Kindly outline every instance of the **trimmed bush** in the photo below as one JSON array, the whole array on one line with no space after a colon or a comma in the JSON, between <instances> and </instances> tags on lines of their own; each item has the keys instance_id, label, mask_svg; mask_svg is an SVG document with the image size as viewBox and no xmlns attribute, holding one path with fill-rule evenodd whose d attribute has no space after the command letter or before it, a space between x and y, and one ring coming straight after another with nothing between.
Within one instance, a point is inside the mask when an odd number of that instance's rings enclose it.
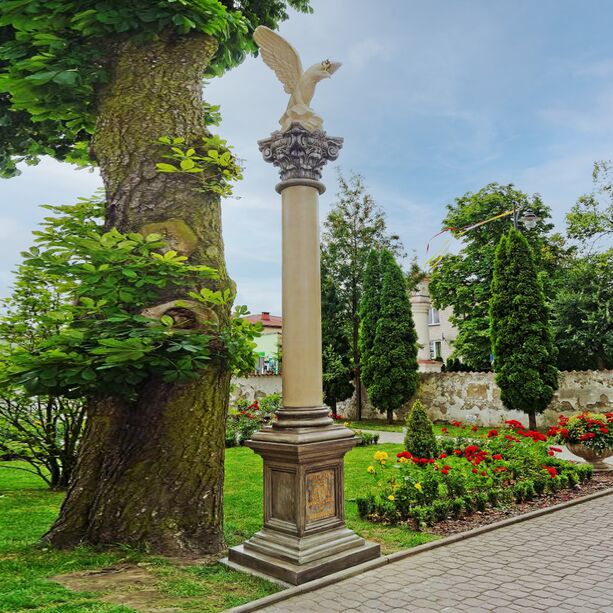
<instances>
[{"instance_id":1,"label":"trimmed bush","mask_svg":"<svg viewBox=\"0 0 613 613\"><path fill-rule=\"evenodd\" d=\"M406 425L407 431L404 442L406 450L410 452L414 457L423 458L434 458L438 453L438 445L433 430L432 424L422 403L418 400L414 404L406 419Z\"/></svg>"}]
</instances>

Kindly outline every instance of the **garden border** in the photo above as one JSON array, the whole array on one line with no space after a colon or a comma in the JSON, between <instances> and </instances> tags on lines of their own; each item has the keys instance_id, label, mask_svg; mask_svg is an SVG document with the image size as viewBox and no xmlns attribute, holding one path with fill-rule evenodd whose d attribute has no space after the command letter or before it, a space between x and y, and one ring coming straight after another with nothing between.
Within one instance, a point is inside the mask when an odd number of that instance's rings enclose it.
<instances>
[{"instance_id":1,"label":"garden border","mask_svg":"<svg viewBox=\"0 0 613 613\"><path fill-rule=\"evenodd\" d=\"M576 505L609 495L613 495L613 487L598 492L545 508L539 509L467 531L458 533L444 538L390 554L345 570L312 581L227 610L226 613L246 613L259 610L265 607L291 598L297 595L310 592L385 565L399 561L418 554L427 551L498 529Z\"/></svg>"}]
</instances>

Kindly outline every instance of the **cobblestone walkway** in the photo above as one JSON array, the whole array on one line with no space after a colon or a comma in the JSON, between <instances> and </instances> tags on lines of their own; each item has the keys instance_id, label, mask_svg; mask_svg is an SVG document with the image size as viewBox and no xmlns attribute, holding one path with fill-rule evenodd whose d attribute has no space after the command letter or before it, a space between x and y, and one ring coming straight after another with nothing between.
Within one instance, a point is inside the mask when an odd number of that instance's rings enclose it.
<instances>
[{"instance_id":1,"label":"cobblestone walkway","mask_svg":"<svg viewBox=\"0 0 613 613\"><path fill-rule=\"evenodd\" d=\"M388 612L495 611L499 613L527 611L613 612L613 494L461 541L390 564L310 593L306 593L263 609L270 613L293 612Z\"/></svg>"}]
</instances>

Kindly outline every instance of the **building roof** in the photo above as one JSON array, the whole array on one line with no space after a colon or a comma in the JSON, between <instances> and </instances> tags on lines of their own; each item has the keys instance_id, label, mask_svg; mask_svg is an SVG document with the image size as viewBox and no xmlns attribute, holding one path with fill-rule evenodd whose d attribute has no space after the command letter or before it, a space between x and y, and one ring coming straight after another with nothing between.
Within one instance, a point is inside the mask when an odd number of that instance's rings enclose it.
<instances>
[{"instance_id":1,"label":"building roof","mask_svg":"<svg viewBox=\"0 0 613 613\"><path fill-rule=\"evenodd\" d=\"M282 317L280 316L272 315L268 312L261 312L263 313L249 315L244 318L252 323L256 323L260 322L264 327L269 328L282 328Z\"/></svg>"}]
</instances>

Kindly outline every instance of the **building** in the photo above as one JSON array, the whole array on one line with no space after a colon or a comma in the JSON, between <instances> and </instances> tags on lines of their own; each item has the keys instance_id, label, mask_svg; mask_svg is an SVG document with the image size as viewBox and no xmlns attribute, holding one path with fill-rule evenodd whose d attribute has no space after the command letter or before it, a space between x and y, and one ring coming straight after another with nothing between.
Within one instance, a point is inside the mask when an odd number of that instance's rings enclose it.
<instances>
[{"instance_id":1,"label":"building","mask_svg":"<svg viewBox=\"0 0 613 613\"><path fill-rule=\"evenodd\" d=\"M280 368L282 341L282 317L273 315L268 312L263 312L259 314L250 315L244 318L253 323L261 323L263 327L262 335L255 340L256 346L255 351L258 357L255 370L257 375L279 374Z\"/></svg>"},{"instance_id":2,"label":"building","mask_svg":"<svg viewBox=\"0 0 613 613\"><path fill-rule=\"evenodd\" d=\"M411 306L419 343L418 358L419 370L425 372L440 371L443 362L446 362L452 352L452 344L457 335L457 329L449 322L449 316L453 313L450 308L439 310L433 307L431 301L428 290L429 278L426 277L417 287L411 296Z\"/></svg>"}]
</instances>

